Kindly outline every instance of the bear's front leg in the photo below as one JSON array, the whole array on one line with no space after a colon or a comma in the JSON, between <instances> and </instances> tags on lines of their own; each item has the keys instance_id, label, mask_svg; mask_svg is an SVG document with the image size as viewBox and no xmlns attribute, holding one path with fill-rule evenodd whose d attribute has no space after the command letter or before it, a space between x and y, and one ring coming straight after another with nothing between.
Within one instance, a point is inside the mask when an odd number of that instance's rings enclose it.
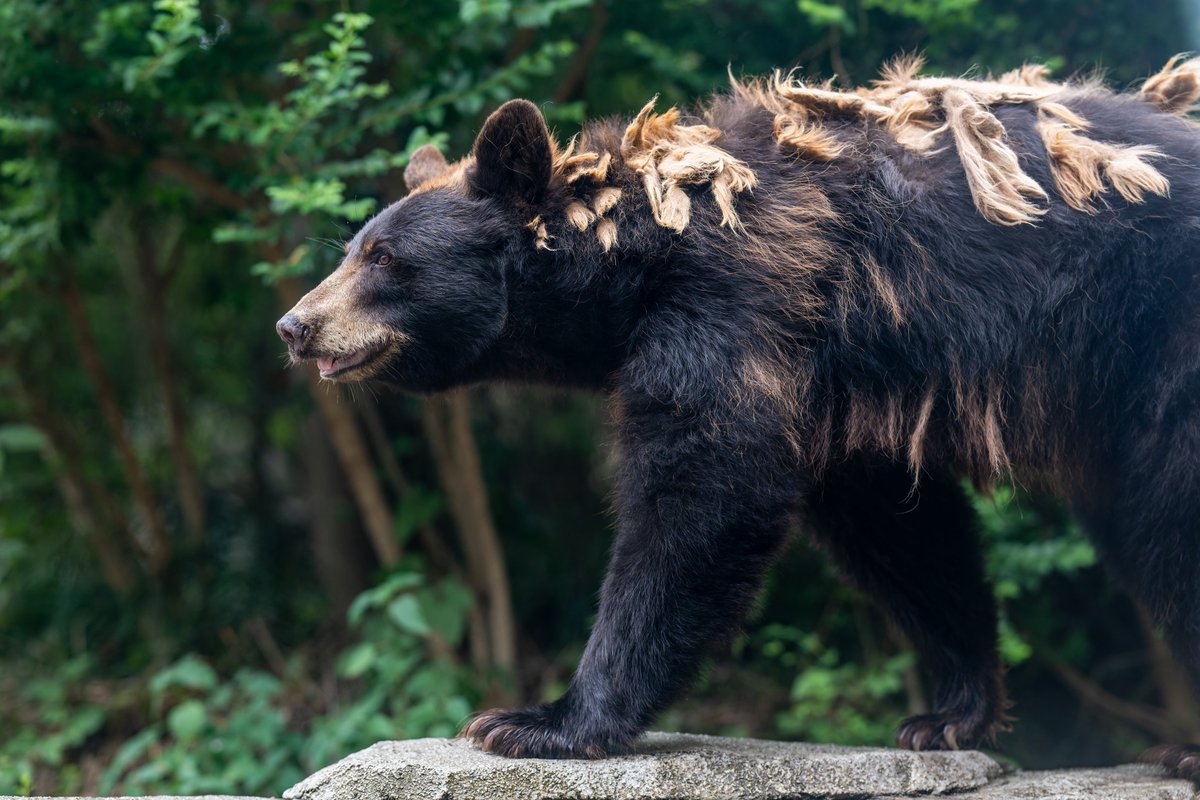
<instances>
[{"instance_id":1,"label":"bear's front leg","mask_svg":"<svg viewBox=\"0 0 1200 800\"><path fill-rule=\"evenodd\" d=\"M715 646L725 643L758 592L764 570L779 550L799 491L785 439L765 415L712 407L687 409L626 393L621 437L624 458L618 483L619 503L618 533L602 593L598 617L578 669L565 695L554 703L523 710L485 712L469 723L463 732L485 750L505 756L598 758L621 751L693 681L702 658Z\"/></svg>"}]
</instances>

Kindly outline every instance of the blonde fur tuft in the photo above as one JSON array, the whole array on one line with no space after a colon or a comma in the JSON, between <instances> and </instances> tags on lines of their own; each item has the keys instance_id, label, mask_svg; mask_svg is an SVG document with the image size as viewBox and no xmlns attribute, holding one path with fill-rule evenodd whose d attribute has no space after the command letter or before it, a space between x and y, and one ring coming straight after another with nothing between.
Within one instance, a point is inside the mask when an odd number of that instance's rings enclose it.
<instances>
[{"instance_id":1,"label":"blonde fur tuft","mask_svg":"<svg viewBox=\"0 0 1200 800\"><path fill-rule=\"evenodd\" d=\"M1056 187L1067 204L1078 211L1094 214L1096 210L1093 200L1105 192L1108 184L1130 203L1141 203L1147 193L1166 196L1170 190L1168 180L1146 160L1161 157L1162 153L1151 146L1123 146L1095 140L1082 135L1088 124L1081 117L1060 104L1046 103L1040 107L1037 128L1045 145Z\"/></svg>"},{"instance_id":2,"label":"blonde fur tuft","mask_svg":"<svg viewBox=\"0 0 1200 800\"><path fill-rule=\"evenodd\" d=\"M1046 192L1022 169L1016 154L1005 140L1005 127L978 99L962 89L950 88L943 93L942 102L946 120L946 126L953 138L977 209L988 220L1001 225L1013 225L1032 222L1046 212L1032 201L1046 199Z\"/></svg>"},{"instance_id":3,"label":"blonde fur tuft","mask_svg":"<svg viewBox=\"0 0 1200 800\"><path fill-rule=\"evenodd\" d=\"M545 250L552 250L549 246L549 242L552 237L549 233L545 223L540 215L535 217L525 225L527 229L534 233L536 249Z\"/></svg>"},{"instance_id":4,"label":"blonde fur tuft","mask_svg":"<svg viewBox=\"0 0 1200 800\"><path fill-rule=\"evenodd\" d=\"M792 148L799 156L816 161L831 161L841 156L845 149L835 136L821 126L806 123L786 114L777 114L774 123L774 132L776 140L782 145Z\"/></svg>"},{"instance_id":5,"label":"blonde fur tuft","mask_svg":"<svg viewBox=\"0 0 1200 800\"><path fill-rule=\"evenodd\" d=\"M1155 105L1168 112L1183 115L1196 110L1197 102L1200 98L1200 57L1187 58L1183 55L1176 55L1157 73L1145 81L1138 94L1139 98Z\"/></svg>"},{"instance_id":6,"label":"blonde fur tuft","mask_svg":"<svg viewBox=\"0 0 1200 800\"><path fill-rule=\"evenodd\" d=\"M566 215L569 222L581 231L585 231L596 218L596 214L583 203L577 200L570 203L566 210Z\"/></svg>"},{"instance_id":7,"label":"blonde fur tuft","mask_svg":"<svg viewBox=\"0 0 1200 800\"><path fill-rule=\"evenodd\" d=\"M758 182L754 174L745 164L714 144L721 134L719 130L703 124L680 125L678 109L672 108L661 114L654 113L656 98L647 103L626 129L621 144L621 153L626 163L640 174L656 223L681 233L687 226L691 216L691 200L683 186L708 185L722 214L721 225L740 231L742 226L734 208L734 195L751 190Z\"/></svg>"},{"instance_id":8,"label":"blonde fur tuft","mask_svg":"<svg viewBox=\"0 0 1200 800\"><path fill-rule=\"evenodd\" d=\"M622 195L622 190L615 187L605 187L598 190L592 199L592 208L596 215L603 216L616 205Z\"/></svg>"},{"instance_id":9,"label":"blonde fur tuft","mask_svg":"<svg viewBox=\"0 0 1200 800\"><path fill-rule=\"evenodd\" d=\"M596 234L599 242L606 253L617 245L617 228L614 222L609 219L600 219L596 227Z\"/></svg>"}]
</instances>

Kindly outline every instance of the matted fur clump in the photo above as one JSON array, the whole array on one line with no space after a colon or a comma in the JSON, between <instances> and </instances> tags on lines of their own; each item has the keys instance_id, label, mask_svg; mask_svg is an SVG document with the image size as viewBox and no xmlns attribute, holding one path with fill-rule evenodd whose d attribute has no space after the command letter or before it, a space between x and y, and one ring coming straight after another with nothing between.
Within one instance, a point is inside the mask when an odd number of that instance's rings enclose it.
<instances>
[{"instance_id":1,"label":"matted fur clump","mask_svg":"<svg viewBox=\"0 0 1200 800\"><path fill-rule=\"evenodd\" d=\"M874 86L848 92L832 90L830 83L812 87L778 72L769 80L732 83L736 94L775 113L776 139L794 148L798 155L823 162L845 155L846 147L821 124L830 120L856 118L883 126L901 145L919 153L950 145L956 149L978 211L991 222L1007 225L1029 223L1045 213L1046 190L1025 171L995 110L1004 105L1033 104L1040 110L1038 129L1052 163L1055 187L1073 209L1092 212L1094 199L1111 187L1127 200L1139 203L1146 192L1165 196L1170 185L1152 163L1163 154L1152 146L1128 146L1089 138L1087 120L1061 103L1063 95L1100 90L1096 84L1069 85L1049 81L1047 68L1031 64L993 79L919 77L922 60L908 57L887 66ZM1187 114L1200 96L1200 60L1176 58L1146 82L1138 96L1172 113Z\"/></svg>"},{"instance_id":2,"label":"matted fur clump","mask_svg":"<svg viewBox=\"0 0 1200 800\"><path fill-rule=\"evenodd\" d=\"M1146 194L1167 195L1169 183L1154 163L1164 155L1152 145L1129 145L1093 137L1088 119L1062 102L1065 97L1105 92L1096 82L1062 83L1051 81L1046 67L1030 64L992 79L921 77L922 60L913 56L889 64L871 86L848 91L835 90L831 81L813 86L781 72L765 79L743 81L730 77L734 96L772 113L774 139L803 159L819 162L856 158L860 149L835 129L848 122L877 125L914 154L929 154L951 147L957 154L978 212L993 224L1012 225L1034 222L1047 212L1047 188L1028 174L997 112L1001 107L1030 104L1038 109L1037 129L1049 158L1055 190L1072 209L1094 213L1097 199L1110 189L1129 202L1141 202ZM752 168L721 146L722 131L708 121L685 121L676 107L657 114L652 99L624 130L616 148L584 149L574 140L555 155L554 170L568 185L592 187L591 196L576 197L566 210L567 221L582 232L594 224L597 237L607 252L618 242L616 222L605 217L621 197L621 189L604 185L615 159L636 172L656 223L679 233L691 222L691 187L712 193L721 214L722 224L736 231L743 228L736 209L736 196L753 190L758 181ZM1200 58L1177 57L1144 83L1137 97L1171 113L1187 115L1200 97ZM547 250L552 234L540 215L529 223L539 247Z\"/></svg>"},{"instance_id":3,"label":"matted fur clump","mask_svg":"<svg viewBox=\"0 0 1200 800\"><path fill-rule=\"evenodd\" d=\"M714 144L721 135L721 130L702 124L680 124L678 110L673 108L662 114L655 114L653 99L640 112L626 130L621 145L621 153L626 163L641 175L654 217L660 225L680 232L689 224L691 200L682 187L689 185L703 185L710 189L721 212L721 224L740 230L741 224L733 206L735 193L752 189L757 181L754 174L745 164Z\"/></svg>"}]
</instances>

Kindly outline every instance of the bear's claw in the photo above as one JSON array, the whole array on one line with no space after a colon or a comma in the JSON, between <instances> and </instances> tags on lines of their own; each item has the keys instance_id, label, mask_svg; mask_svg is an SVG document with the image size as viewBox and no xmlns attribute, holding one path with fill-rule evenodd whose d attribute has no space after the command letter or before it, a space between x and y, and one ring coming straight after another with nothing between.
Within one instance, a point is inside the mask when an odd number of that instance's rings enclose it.
<instances>
[{"instance_id":1,"label":"bear's claw","mask_svg":"<svg viewBox=\"0 0 1200 800\"><path fill-rule=\"evenodd\" d=\"M989 735L989 726L975 722L967 715L948 713L930 713L910 717L902 722L897 730L896 738L900 747L914 751L974 749Z\"/></svg>"},{"instance_id":2,"label":"bear's claw","mask_svg":"<svg viewBox=\"0 0 1200 800\"><path fill-rule=\"evenodd\" d=\"M1200 745L1190 744L1176 744L1152 747L1143 753L1139 760L1143 762L1162 765L1175 777L1190 781L1200 787Z\"/></svg>"}]
</instances>

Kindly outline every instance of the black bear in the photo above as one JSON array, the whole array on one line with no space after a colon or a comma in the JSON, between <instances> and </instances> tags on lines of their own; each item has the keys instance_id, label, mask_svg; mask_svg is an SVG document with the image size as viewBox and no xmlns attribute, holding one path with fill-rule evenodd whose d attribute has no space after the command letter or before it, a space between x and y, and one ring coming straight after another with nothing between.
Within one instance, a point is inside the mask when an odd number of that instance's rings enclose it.
<instances>
[{"instance_id":1,"label":"black bear","mask_svg":"<svg viewBox=\"0 0 1200 800\"><path fill-rule=\"evenodd\" d=\"M1200 95L1200 60L1175 59L1134 93L1117 94L1093 82L1052 82L1039 66L980 80L920 76L916 59L890 65L873 87L848 93L783 76L739 82L692 114L646 106L632 121L590 123L565 149L555 143L536 105L509 101L487 119L469 156L451 165L432 147L416 151L405 175L411 193L378 214L348 243L343 264L277 324L295 361L315 360L323 377L340 381L379 380L422 394L494 379L546 383L607 392L619 421L618 530L594 628L571 686L557 702L522 710L485 712L464 729L485 750L513 757L599 757L622 750L688 686L705 654L729 639L796 520L825 548L849 580L883 603L915 643L938 685L934 712L901 723L899 744L914 749L973 748L1006 720L993 597L984 579L972 510L959 481L966 476L984 485L1005 474L1055 489L1070 502L1115 576L1157 617L1181 662L1200 680L1200 132L1186 116ZM1200 779L1200 747L1160 747L1156 758L1183 776Z\"/></svg>"}]
</instances>

